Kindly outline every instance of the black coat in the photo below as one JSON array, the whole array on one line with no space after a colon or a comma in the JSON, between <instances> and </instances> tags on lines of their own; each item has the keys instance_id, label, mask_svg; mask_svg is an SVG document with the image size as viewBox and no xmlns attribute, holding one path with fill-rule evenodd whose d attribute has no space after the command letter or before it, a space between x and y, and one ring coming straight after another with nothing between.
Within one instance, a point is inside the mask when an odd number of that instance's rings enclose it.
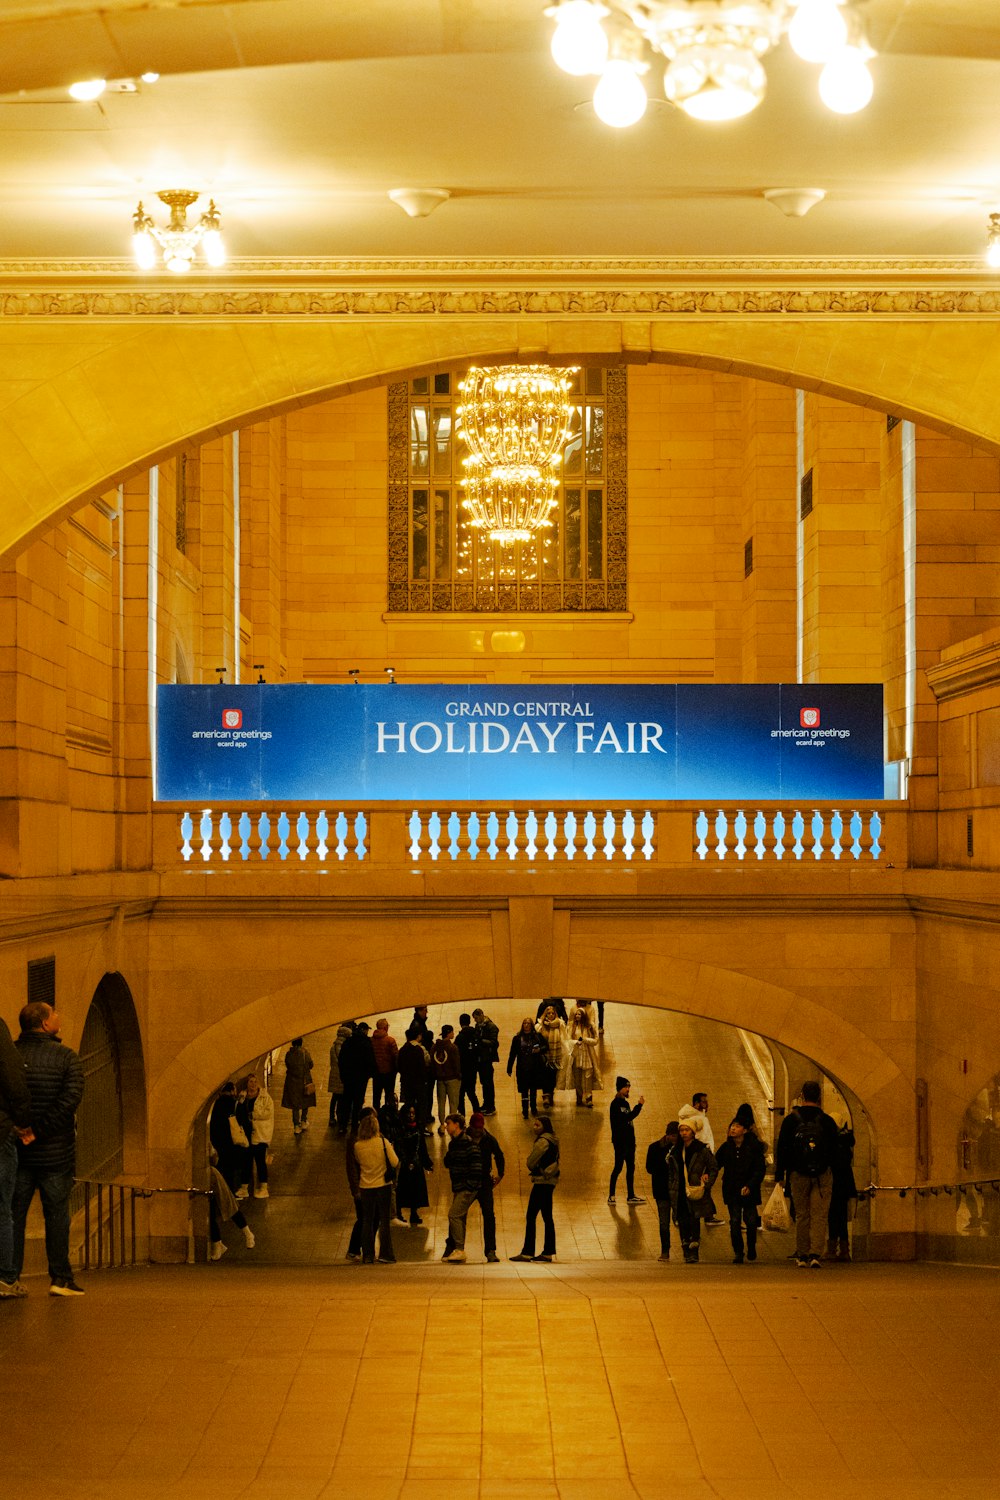
<instances>
[{"instance_id":1,"label":"black coat","mask_svg":"<svg viewBox=\"0 0 1000 1500\"><path fill-rule=\"evenodd\" d=\"M84 1076L78 1055L52 1034L38 1031L21 1034L14 1046L25 1063L31 1105L32 1125L37 1140L27 1147L18 1142L19 1164L34 1170L57 1173L73 1171L75 1166L76 1113L84 1093Z\"/></svg>"},{"instance_id":2,"label":"black coat","mask_svg":"<svg viewBox=\"0 0 1000 1500\"><path fill-rule=\"evenodd\" d=\"M482 1159L479 1146L464 1132L450 1140L443 1162L450 1175L452 1190L456 1193L464 1191L479 1191L482 1184Z\"/></svg>"},{"instance_id":3,"label":"black coat","mask_svg":"<svg viewBox=\"0 0 1000 1500\"><path fill-rule=\"evenodd\" d=\"M422 1129L417 1126L403 1128L395 1144L399 1161L396 1189L397 1205L400 1210L407 1209L414 1211L428 1206L429 1201L425 1173L433 1168Z\"/></svg>"},{"instance_id":4,"label":"black coat","mask_svg":"<svg viewBox=\"0 0 1000 1500\"><path fill-rule=\"evenodd\" d=\"M484 1187L492 1186L491 1167L495 1164L498 1182L502 1179L505 1171L505 1157L497 1139L488 1131L484 1129L477 1143L480 1152L482 1167L482 1183Z\"/></svg>"},{"instance_id":5,"label":"black coat","mask_svg":"<svg viewBox=\"0 0 1000 1500\"><path fill-rule=\"evenodd\" d=\"M529 1035L519 1031L512 1037L506 1070L509 1077L516 1069L516 1081L519 1092L526 1093L529 1089L540 1087L544 1081L548 1051L547 1043L533 1030Z\"/></svg>"},{"instance_id":6,"label":"black coat","mask_svg":"<svg viewBox=\"0 0 1000 1500\"><path fill-rule=\"evenodd\" d=\"M31 1111L31 1100L23 1059L14 1046L5 1022L0 1018L0 1146L7 1140L14 1125L26 1126L30 1123Z\"/></svg>"},{"instance_id":7,"label":"black coat","mask_svg":"<svg viewBox=\"0 0 1000 1500\"><path fill-rule=\"evenodd\" d=\"M665 1135L650 1144L647 1150L645 1166L646 1172L650 1179L652 1195L655 1201L668 1201L675 1200L677 1195L678 1169L677 1159L672 1153L673 1145L676 1145L676 1139L671 1143Z\"/></svg>"},{"instance_id":8,"label":"black coat","mask_svg":"<svg viewBox=\"0 0 1000 1500\"><path fill-rule=\"evenodd\" d=\"M722 1196L725 1204L751 1203L759 1206L761 1199L761 1188L765 1174L766 1164L764 1147L754 1132L747 1132L739 1149L733 1139L727 1137L715 1153L716 1164L722 1173ZM745 1198L742 1190L745 1186L750 1190Z\"/></svg>"},{"instance_id":9,"label":"black coat","mask_svg":"<svg viewBox=\"0 0 1000 1500\"><path fill-rule=\"evenodd\" d=\"M342 1045L338 1060L341 1077L345 1090L356 1089L366 1084L375 1075L376 1069L374 1051L370 1037L356 1030Z\"/></svg>"}]
</instances>

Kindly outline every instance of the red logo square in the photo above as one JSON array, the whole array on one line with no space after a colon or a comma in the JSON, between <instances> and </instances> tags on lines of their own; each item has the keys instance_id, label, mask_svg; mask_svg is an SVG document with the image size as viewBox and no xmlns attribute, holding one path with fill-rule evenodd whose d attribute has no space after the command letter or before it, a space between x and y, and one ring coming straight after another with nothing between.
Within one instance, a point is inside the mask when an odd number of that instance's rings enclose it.
<instances>
[{"instance_id":1,"label":"red logo square","mask_svg":"<svg viewBox=\"0 0 1000 1500\"><path fill-rule=\"evenodd\" d=\"M801 727L809 729L815 729L819 727L821 719L820 710L814 707L807 707L800 710L800 723Z\"/></svg>"},{"instance_id":2,"label":"red logo square","mask_svg":"<svg viewBox=\"0 0 1000 1500\"><path fill-rule=\"evenodd\" d=\"M242 728L242 712L237 709L230 708L223 711L222 716L222 723L224 728L230 730Z\"/></svg>"}]
</instances>

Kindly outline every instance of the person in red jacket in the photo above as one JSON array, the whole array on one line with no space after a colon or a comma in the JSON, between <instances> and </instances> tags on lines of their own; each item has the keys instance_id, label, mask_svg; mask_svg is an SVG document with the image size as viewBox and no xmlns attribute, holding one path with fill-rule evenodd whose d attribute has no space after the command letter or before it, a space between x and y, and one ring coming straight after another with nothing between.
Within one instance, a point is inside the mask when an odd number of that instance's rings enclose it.
<instances>
[{"instance_id":1,"label":"person in red jacket","mask_svg":"<svg viewBox=\"0 0 1000 1500\"><path fill-rule=\"evenodd\" d=\"M398 1063L399 1046L389 1031L389 1021L385 1018L380 1018L376 1023L375 1031L371 1039L375 1065L375 1072L373 1078L373 1106L378 1113L383 1098L394 1098Z\"/></svg>"}]
</instances>

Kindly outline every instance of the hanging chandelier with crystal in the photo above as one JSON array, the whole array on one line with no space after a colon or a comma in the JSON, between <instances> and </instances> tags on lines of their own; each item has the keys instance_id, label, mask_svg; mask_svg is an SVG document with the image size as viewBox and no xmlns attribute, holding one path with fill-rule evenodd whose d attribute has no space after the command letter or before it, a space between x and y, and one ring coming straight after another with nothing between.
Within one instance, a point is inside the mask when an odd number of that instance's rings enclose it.
<instances>
[{"instance_id":1,"label":"hanging chandelier with crystal","mask_svg":"<svg viewBox=\"0 0 1000 1500\"><path fill-rule=\"evenodd\" d=\"M502 546L535 540L538 533L552 524L552 511L556 508L563 449L571 436L574 405L571 393L574 369L510 365L471 369L459 386L461 402L456 411L457 430L471 452L463 461L465 502L472 526Z\"/></svg>"},{"instance_id":2,"label":"hanging chandelier with crystal","mask_svg":"<svg viewBox=\"0 0 1000 1500\"><path fill-rule=\"evenodd\" d=\"M725 121L747 114L763 100L767 81L762 59L786 34L793 50L805 61L822 65L819 95L830 110L849 115L867 106L875 90L868 63L875 54L867 42L852 0L606 0L562 0L544 12L556 21L551 53L560 68L576 76L599 75L594 95L594 109L605 124L622 127L636 123L646 111L647 97L642 78L650 69L649 53L666 60L663 83L665 97L696 120Z\"/></svg>"},{"instance_id":3,"label":"hanging chandelier with crystal","mask_svg":"<svg viewBox=\"0 0 1000 1500\"><path fill-rule=\"evenodd\" d=\"M157 193L158 198L170 209L170 222L163 228L157 226L140 201L133 216L133 252L138 268L151 271L156 264L157 248L161 251L166 268L177 275L189 272L200 246L208 264L213 267L225 265L226 256L221 231L221 218L213 200L209 201L208 208L197 223L188 224L186 211L200 196L199 192L188 190L167 190Z\"/></svg>"}]
</instances>

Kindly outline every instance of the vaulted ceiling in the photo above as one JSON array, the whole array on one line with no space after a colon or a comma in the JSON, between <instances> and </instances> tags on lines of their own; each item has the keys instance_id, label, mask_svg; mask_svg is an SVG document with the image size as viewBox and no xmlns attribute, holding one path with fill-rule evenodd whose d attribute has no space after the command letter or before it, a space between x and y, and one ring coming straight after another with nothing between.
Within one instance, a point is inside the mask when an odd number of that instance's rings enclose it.
<instances>
[{"instance_id":1,"label":"vaulted ceiling","mask_svg":"<svg viewBox=\"0 0 1000 1500\"><path fill-rule=\"evenodd\" d=\"M74 0L4 0L0 22L0 259L127 256L132 209L160 188L193 187L216 197L235 257L712 256L952 257L981 255L987 212L1000 206L1000 7L995 0L870 0L861 7L877 50L875 102L858 116L834 117L817 100L816 72L782 46L767 59L768 97L750 117L725 125L698 124L662 102L631 130L613 131L595 119L586 80L570 79L552 64L543 0ZM82 104L68 99L64 87L82 76L133 79L151 69L160 81ZM447 188L452 198L427 219L409 219L386 196L390 188ZM804 219L786 218L760 195L774 187L823 188L828 197Z\"/></svg>"}]
</instances>

